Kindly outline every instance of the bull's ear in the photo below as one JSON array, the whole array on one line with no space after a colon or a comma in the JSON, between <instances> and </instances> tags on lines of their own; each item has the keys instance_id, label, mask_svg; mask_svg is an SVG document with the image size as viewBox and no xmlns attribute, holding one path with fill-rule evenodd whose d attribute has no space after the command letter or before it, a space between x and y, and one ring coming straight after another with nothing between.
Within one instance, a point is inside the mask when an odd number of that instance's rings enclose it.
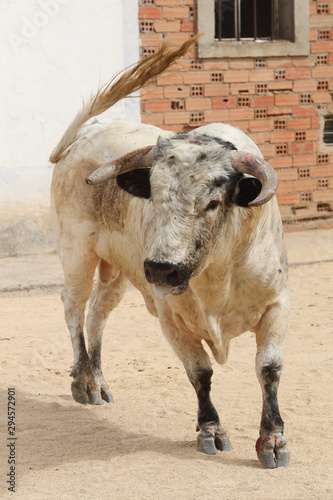
<instances>
[{"instance_id":1,"label":"bull's ear","mask_svg":"<svg viewBox=\"0 0 333 500\"><path fill-rule=\"evenodd\" d=\"M126 173L121 174L117 176L117 183L119 187L132 195L137 197L149 199L151 194L150 183L150 168L144 168L130 171Z\"/></svg>"},{"instance_id":2,"label":"bull's ear","mask_svg":"<svg viewBox=\"0 0 333 500\"><path fill-rule=\"evenodd\" d=\"M243 207L247 207L250 202L257 198L257 197L261 191L262 187L261 182L257 179L253 177L243 177L237 182L233 197L233 201L239 206Z\"/></svg>"}]
</instances>

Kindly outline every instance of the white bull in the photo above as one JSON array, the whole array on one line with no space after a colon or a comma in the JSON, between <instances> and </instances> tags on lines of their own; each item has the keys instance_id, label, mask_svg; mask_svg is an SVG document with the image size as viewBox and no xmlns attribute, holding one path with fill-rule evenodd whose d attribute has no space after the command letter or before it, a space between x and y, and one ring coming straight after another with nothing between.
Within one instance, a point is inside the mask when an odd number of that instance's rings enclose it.
<instances>
[{"instance_id":1,"label":"white bull","mask_svg":"<svg viewBox=\"0 0 333 500\"><path fill-rule=\"evenodd\" d=\"M55 165L52 186L52 217L58 253L64 270L65 282L62 297L74 351L72 394L78 403L102 404L102 399L110 403L113 399L102 373L100 360L102 332L110 312L121 300L130 281L142 293L149 311L158 317L163 331L183 363L198 397L198 450L210 454L232 448L210 398L212 369L210 360L201 342L207 342L218 364L226 362L230 340L248 330L255 332L257 344L256 371L263 393L263 407L259 438L256 447L259 459L265 467L286 466L289 460L277 398L283 351L288 328L289 302L287 283L287 262L282 225L275 194L277 183L276 175L251 139L239 130L225 124L211 124L186 133L175 134L152 126L136 124L121 120L104 125L96 123L85 127L85 122L141 86L153 76L162 72L175 59L186 52L193 42L189 41L176 51L162 47L159 52L142 61L130 72L123 74L121 82L111 84L93 98L76 117L50 158ZM83 331L85 305L91 295L87 324L88 346L86 351ZM94 272L99 265L99 280L92 294Z\"/></svg>"}]
</instances>

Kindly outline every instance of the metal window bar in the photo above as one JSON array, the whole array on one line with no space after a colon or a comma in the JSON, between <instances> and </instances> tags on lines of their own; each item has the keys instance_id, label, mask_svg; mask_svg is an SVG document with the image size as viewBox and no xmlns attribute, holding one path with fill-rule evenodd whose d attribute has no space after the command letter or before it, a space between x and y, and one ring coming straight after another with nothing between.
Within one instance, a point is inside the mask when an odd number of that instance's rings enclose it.
<instances>
[{"instance_id":1,"label":"metal window bar","mask_svg":"<svg viewBox=\"0 0 333 500\"><path fill-rule=\"evenodd\" d=\"M215 36L216 40L233 39L240 41L243 39L251 39L255 40L260 39L269 39L273 40L277 38L277 4L278 0L265 0L265 4L270 1L270 19L267 20L270 24L269 36L261 36L258 28L258 16L261 12L262 4L258 5L258 0L215 0ZM251 37L242 37L242 21L253 34ZM246 7L253 11L253 17L248 19L246 17ZM231 20L232 16L234 20L234 25L232 29L226 19ZM245 13L242 15L242 1L244 9ZM230 36L232 30L234 36Z\"/></svg>"}]
</instances>

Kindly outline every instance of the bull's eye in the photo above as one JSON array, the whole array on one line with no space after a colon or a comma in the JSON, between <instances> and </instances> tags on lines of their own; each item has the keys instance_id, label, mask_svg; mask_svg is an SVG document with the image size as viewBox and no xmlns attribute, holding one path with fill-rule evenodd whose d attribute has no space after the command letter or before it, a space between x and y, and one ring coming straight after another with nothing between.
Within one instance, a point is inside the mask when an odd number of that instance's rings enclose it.
<instances>
[{"instance_id":1,"label":"bull's eye","mask_svg":"<svg viewBox=\"0 0 333 500\"><path fill-rule=\"evenodd\" d=\"M216 200L211 200L209 204L207 205L206 210L206 211L210 211L214 210L220 205L220 201Z\"/></svg>"}]
</instances>

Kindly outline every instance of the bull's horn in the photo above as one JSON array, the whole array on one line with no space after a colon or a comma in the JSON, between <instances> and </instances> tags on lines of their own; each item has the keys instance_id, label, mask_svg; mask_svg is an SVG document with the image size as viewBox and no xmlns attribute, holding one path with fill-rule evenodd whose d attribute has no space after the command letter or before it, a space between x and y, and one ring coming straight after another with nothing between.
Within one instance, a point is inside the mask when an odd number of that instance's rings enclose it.
<instances>
[{"instance_id":1,"label":"bull's horn","mask_svg":"<svg viewBox=\"0 0 333 500\"><path fill-rule=\"evenodd\" d=\"M133 151L119 158L118 158L107 164L103 165L97 169L86 179L86 183L92 185L98 184L107 180L108 179L113 178L119 175L136 169L149 168L151 167L156 146L147 146Z\"/></svg>"},{"instance_id":2,"label":"bull's horn","mask_svg":"<svg viewBox=\"0 0 333 500\"><path fill-rule=\"evenodd\" d=\"M248 206L258 206L267 202L274 196L278 186L278 177L275 171L271 165L261 157L242 151L231 151L231 157L232 165L238 172L250 174L259 180L262 184L262 188L259 196L249 203Z\"/></svg>"}]
</instances>

